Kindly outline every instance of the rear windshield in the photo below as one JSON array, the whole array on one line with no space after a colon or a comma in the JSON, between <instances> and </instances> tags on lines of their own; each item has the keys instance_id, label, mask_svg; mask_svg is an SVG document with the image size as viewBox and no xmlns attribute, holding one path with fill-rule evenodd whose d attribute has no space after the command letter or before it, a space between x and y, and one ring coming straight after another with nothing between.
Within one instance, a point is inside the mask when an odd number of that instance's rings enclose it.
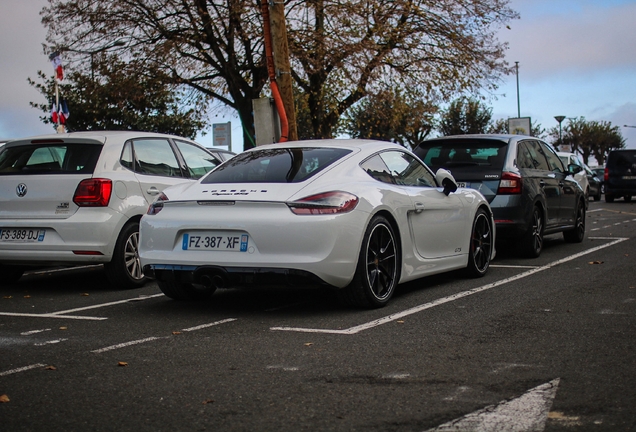
<instances>
[{"instance_id":1,"label":"rear windshield","mask_svg":"<svg viewBox=\"0 0 636 432\"><path fill-rule=\"evenodd\" d=\"M205 184L221 183L295 183L304 181L318 173L342 157L351 152L351 150L336 148L276 148L251 151L236 156L210 173L201 182Z\"/></svg>"},{"instance_id":2,"label":"rear windshield","mask_svg":"<svg viewBox=\"0 0 636 432\"><path fill-rule=\"evenodd\" d=\"M422 142L414 151L419 158L425 163L435 172L440 168L454 169L459 168L483 167L489 169L498 170L502 169L508 145L507 142L497 140L463 139L451 139L447 140L436 140Z\"/></svg>"},{"instance_id":3,"label":"rear windshield","mask_svg":"<svg viewBox=\"0 0 636 432\"><path fill-rule=\"evenodd\" d=\"M619 151L617 152L610 152L608 159L607 166L611 171L619 174L628 173L628 172L632 173L636 172L636 151Z\"/></svg>"},{"instance_id":4,"label":"rear windshield","mask_svg":"<svg viewBox=\"0 0 636 432\"><path fill-rule=\"evenodd\" d=\"M70 144L50 144L46 145L28 145L5 148L0 149L0 175L49 174L92 174L102 149L102 145Z\"/></svg>"}]
</instances>

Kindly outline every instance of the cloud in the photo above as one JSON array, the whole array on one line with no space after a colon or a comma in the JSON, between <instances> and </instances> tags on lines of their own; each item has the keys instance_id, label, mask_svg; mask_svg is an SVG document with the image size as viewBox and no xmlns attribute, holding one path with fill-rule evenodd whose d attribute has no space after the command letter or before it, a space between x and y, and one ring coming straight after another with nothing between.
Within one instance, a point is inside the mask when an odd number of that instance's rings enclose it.
<instances>
[{"instance_id":1,"label":"cloud","mask_svg":"<svg viewBox=\"0 0 636 432\"><path fill-rule=\"evenodd\" d=\"M636 28L633 21L636 14L636 4L632 2L574 2L566 1L558 7L555 14L554 6L549 14L540 12L544 9L541 2L514 1L511 6L520 12L521 19L512 22L510 30L501 30L500 39L509 41L510 47L506 57L512 62L518 61L522 64L526 76L532 79L541 79L554 73L563 74L571 73L580 74L588 74L608 69L623 70L632 69L636 64Z\"/></svg>"}]
</instances>

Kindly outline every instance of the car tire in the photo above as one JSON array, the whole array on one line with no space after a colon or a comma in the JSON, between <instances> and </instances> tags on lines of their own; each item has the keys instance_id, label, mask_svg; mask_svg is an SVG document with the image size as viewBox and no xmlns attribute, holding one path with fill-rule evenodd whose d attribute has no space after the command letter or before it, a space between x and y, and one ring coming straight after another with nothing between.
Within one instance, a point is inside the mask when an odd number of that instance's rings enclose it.
<instances>
[{"instance_id":1,"label":"car tire","mask_svg":"<svg viewBox=\"0 0 636 432\"><path fill-rule=\"evenodd\" d=\"M23 275L27 267L23 266L13 265L0 264L0 285L5 285L17 282Z\"/></svg>"},{"instance_id":2,"label":"car tire","mask_svg":"<svg viewBox=\"0 0 636 432\"><path fill-rule=\"evenodd\" d=\"M481 277L485 275L489 267L490 261L492 255L493 239L494 235L491 219L483 209L479 209L474 218L471 234L468 264L466 269L469 276L474 277Z\"/></svg>"},{"instance_id":3,"label":"car tire","mask_svg":"<svg viewBox=\"0 0 636 432\"><path fill-rule=\"evenodd\" d=\"M356 307L367 308L379 308L385 306L392 296L399 281L401 269L401 258L399 246L393 227L385 217L378 215L373 218L369 224L364 235L354 278L350 284L343 290L342 295L348 303Z\"/></svg>"},{"instance_id":4,"label":"car tire","mask_svg":"<svg viewBox=\"0 0 636 432\"><path fill-rule=\"evenodd\" d=\"M573 243L581 243L585 236L585 221L586 215L585 206L580 203L577 207L575 219L575 226L573 229L563 232L563 235L566 242Z\"/></svg>"},{"instance_id":5,"label":"car tire","mask_svg":"<svg viewBox=\"0 0 636 432\"><path fill-rule=\"evenodd\" d=\"M614 201L614 196L610 195L609 196L606 192L605 197L606 204L607 203L613 203Z\"/></svg>"},{"instance_id":6,"label":"car tire","mask_svg":"<svg viewBox=\"0 0 636 432\"><path fill-rule=\"evenodd\" d=\"M168 297L175 300L205 300L210 298L216 290L214 286L208 287L180 281L176 280L165 280L157 279L157 283L162 292Z\"/></svg>"},{"instance_id":7,"label":"car tire","mask_svg":"<svg viewBox=\"0 0 636 432\"><path fill-rule=\"evenodd\" d=\"M600 201L602 198L602 193L599 187L599 190L596 196L594 196L594 201Z\"/></svg>"},{"instance_id":8,"label":"car tire","mask_svg":"<svg viewBox=\"0 0 636 432\"><path fill-rule=\"evenodd\" d=\"M126 224L120 233L117 240L111 261L105 264L106 275L111 284L117 287L127 289L139 288L145 284L148 279L143 273L140 262L138 249L139 243L139 224L136 220Z\"/></svg>"},{"instance_id":9,"label":"car tire","mask_svg":"<svg viewBox=\"0 0 636 432\"><path fill-rule=\"evenodd\" d=\"M530 225L527 231L521 239L521 254L526 257L531 258L536 258L540 256L542 250L544 238L543 240L544 227L543 214L541 210L538 206L535 206L532 215Z\"/></svg>"}]
</instances>

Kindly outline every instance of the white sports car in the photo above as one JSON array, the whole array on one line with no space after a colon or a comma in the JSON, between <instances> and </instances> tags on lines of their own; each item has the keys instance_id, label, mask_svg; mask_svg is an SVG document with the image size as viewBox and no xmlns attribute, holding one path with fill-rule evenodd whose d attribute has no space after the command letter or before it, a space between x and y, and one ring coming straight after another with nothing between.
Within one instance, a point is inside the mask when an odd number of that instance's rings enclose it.
<instances>
[{"instance_id":1,"label":"white sports car","mask_svg":"<svg viewBox=\"0 0 636 432\"><path fill-rule=\"evenodd\" d=\"M459 188L449 171L441 169L435 174L408 150L394 143L366 140L314 140L261 146L239 154L195 183L169 187L155 201L141 220L139 253L144 272L153 275L164 294L174 299L200 299L210 297L217 288L250 284L281 283L301 284L310 281L338 288L349 303L361 307L381 307L388 303L397 285L423 276L463 268L474 277L484 276L494 255L495 228L490 207L478 190Z\"/></svg>"}]
</instances>

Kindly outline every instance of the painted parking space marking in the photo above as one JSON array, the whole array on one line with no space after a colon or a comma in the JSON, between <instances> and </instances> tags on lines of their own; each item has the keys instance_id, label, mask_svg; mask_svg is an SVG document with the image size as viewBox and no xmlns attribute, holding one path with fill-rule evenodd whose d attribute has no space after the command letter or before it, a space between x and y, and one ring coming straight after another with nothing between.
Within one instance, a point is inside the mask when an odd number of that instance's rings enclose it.
<instances>
[{"instance_id":1,"label":"painted parking space marking","mask_svg":"<svg viewBox=\"0 0 636 432\"><path fill-rule=\"evenodd\" d=\"M52 344L56 344L67 340L69 339L63 338L61 339L59 339L42 342L36 343L35 342L34 346L43 346Z\"/></svg>"},{"instance_id":2,"label":"painted parking space marking","mask_svg":"<svg viewBox=\"0 0 636 432\"><path fill-rule=\"evenodd\" d=\"M275 331L287 331L309 333L320 333L350 335L395 321L401 318L444 304L491 289L532 275L578 258L583 256L628 240L628 238L614 238L609 243L585 250L537 268L531 269L514 276L510 277L469 290L445 297L393 314L346 329L321 329L290 327L271 327L270 330ZM596 239L605 239L598 236Z\"/></svg>"},{"instance_id":3,"label":"painted parking space marking","mask_svg":"<svg viewBox=\"0 0 636 432\"><path fill-rule=\"evenodd\" d=\"M62 319L85 320L96 320L94 321L106 320L109 318L105 317L98 317L82 316L62 315L58 315L53 313L37 314L20 313L0 312L1 316L29 317L42 318L55 318Z\"/></svg>"},{"instance_id":4,"label":"painted parking space marking","mask_svg":"<svg viewBox=\"0 0 636 432\"><path fill-rule=\"evenodd\" d=\"M94 309L132 302L141 301L157 297L164 296L162 292L161 294L149 295L150 296L139 297L117 301L88 306L66 310L51 313L51 315L59 315L68 314L76 312Z\"/></svg>"},{"instance_id":5,"label":"painted parking space marking","mask_svg":"<svg viewBox=\"0 0 636 432\"><path fill-rule=\"evenodd\" d=\"M49 313L38 314L26 313L0 312L0 316L30 317L45 318L50 318L82 320L92 320L99 321L109 319L106 317L97 317L83 316L67 315L72 313L106 307L133 302L141 301L164 296L164 293L145 296L143 296L111 302L77 308Z\"/></svg>"},{"instance_id":6,"label":"painted parking space marking","mask_svg":"<svg viewBox=\"0 0 636 432\"><path fill-rule=\"evenodd\" d=\"M49 331L51 331L50 327L46 329L44 329L28 331L20 333L22 336L26 336L30 335L44 332Z\"/></svg>"},{"instance_id":7,"label":"painted parking space marking","mask_svg":"<svg viewBox=\"0 0 636 432\"><path fill-rule=\"evenodd\" d=\"M38 362L37 364L35 364L18 368L2 372L0 372L0 377L5 376L11 375L17 373L34 369L39 368L47 366Z\"/></svg>"},{"instance_id":8,"label":"painted parking space marking","mask_svg":"<svg viewBox=\"0 0 636 432\"><path fill-rule=\"evenodd\" d=\"M180 331L189 332L194 331L218 325L238 320L235 318L229 318L223 320L217 321L212 323L204 324L193 327L183 329Z\"/></svg>"},{"instance_id":9,"label":"painted parking space marking","mask_svg":"<svg viewBox=\"0 0 636 432\"><path fill-rule=\"evenodd\" d=\"M142 339L118 344L91 351L93 353L101 353L113 350L124 348L130 346L144 343L156 340L162 338L156 337L150 337L148 338Z\"/></svg>"},{"instance_id":10,"label":"painted parking space marking","mask_svg":"<svg viewBox=\"0 0 636 432\"><path fill-rule=\"evenodd\" d=\"M496 405L492 405L441 425L425 432L460 431L506 431L510 432L533 431L543 431L560 382L560 377L549 382L531 389L520 397L510 400L505 400Z\"/></svg>"}]
</instances>

